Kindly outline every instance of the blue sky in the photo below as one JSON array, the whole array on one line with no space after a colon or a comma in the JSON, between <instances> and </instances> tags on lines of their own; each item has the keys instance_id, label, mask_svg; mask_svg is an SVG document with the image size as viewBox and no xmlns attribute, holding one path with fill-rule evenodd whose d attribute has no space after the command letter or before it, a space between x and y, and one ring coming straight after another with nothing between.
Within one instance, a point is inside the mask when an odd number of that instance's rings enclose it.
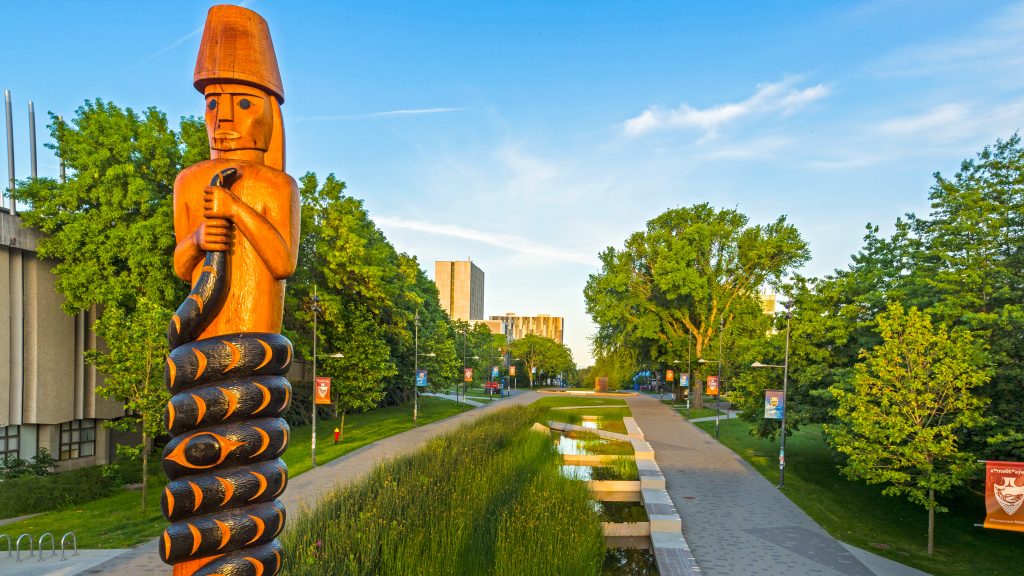
<instances>
[{"instance_id":1,"label":"blue sky","mask_svg":"<svg viewBox=\"0 0 1024 576\"><path fill-rule=\"evenodd\" d=\"M591 363L588 338L593 331L581 294L599 251L624 239L666 208L701 202L740 209L758 223L786 214L810 243L814 260L801 272L818 276L845 265L860 245L867 221L887 227L905 211L925 212L933 172L952 174L963 159L1021 128L1024 111L1024 4L943 1L724 3L662 2L288 2L257 0L246 4L268 19L283 73L289 172L297 177L309 170L341 177L398 249L416 255L432 277L434 260L471 258L486 271L486 312L565 315L566 339L581 366ZM19 177L27 176L26 101L34 100L42 132L46 110L70 116L84 100L99 97L136 110L155 105L171 118L202 114L202 100L190 84L207 2L0 2L6 25L0 53L0 87L13 91ZM42 175L56 174L56 160L44 152L39 162Z\"/></svg>"}]
</instances>

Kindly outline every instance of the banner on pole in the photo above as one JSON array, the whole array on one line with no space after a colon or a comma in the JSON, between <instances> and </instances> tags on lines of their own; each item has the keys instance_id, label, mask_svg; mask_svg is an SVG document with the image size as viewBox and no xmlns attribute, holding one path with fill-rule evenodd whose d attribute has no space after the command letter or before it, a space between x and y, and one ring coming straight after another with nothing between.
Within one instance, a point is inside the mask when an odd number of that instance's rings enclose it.
<instances>
[{"instance_id":1,"label":"banner on pole","mask_svg":"<svg viewBox=\"0 0 1024 576\"><path fill-rule=\"evenodd\" d=\"M493 366L491 370L491 380L495 381L499 379L499 367L497 366Z\"/></svg>"},{"instance_id":2,"label":"banner on pole","mask_svg":"<svg viewBox=\"0 0 1024 576\"><path fill-rule=\"evenodd\" d=\"M668 369L665 374L665 378L666 382L673 382L675 378L675 374L673 369Z\"/></svg>"},{"instance_id":3,"label":"banner on pole","mask_svg":"<svg viewBox=\"0 0 1024 576\"><path fill-rule=\"evenodd\" d=\"M516 365L513 364L509 366L509 376L511 377L515 377L516 375Z\"/></svg>"},{"instance_id":4,"label":"banner on pole","mask_svg":"<svg viewBox=\"0 0 1024 576\"><path fill-rule=\"evenodd\" d=\"M719 395L719 380L717 376L708 376L707 378L706 393L710 395Z\"/></svg>"},{"instance_id":5,"label":"banner on pole","mask_svg":"<svg viewBox=\"0 0 1024 576\"><path fill-rule=\"evenodd\" d=\"M1020 510L1024 502L1024 463L1014 462L986 461L986 486L985 490L986 516L984 523L985 528L1024 532L1024 510Z\"/></svg>"},{"instance_id":6,"label":"banner on pole","mask_svg":"<svg viewBox=\"0 0 1024 576\"><path fill-rule=\"evenodd\" d=\"M424 370L417 370L416 373L416 379L415 377L417 387L425 387L428 385L427 380L427 370L423 369Z\"/></svg>"},{"instance_id":7,"label":"banner on pole","mask_svg":"<svg viewBox=\"0 0 1024 576\"><path fill-rule=\"evenodd\" d=\"M330 396L331 382L331 377L316 377L314 384L314 404L331 404Z\"/></svg>"},{"instance_id":8,"label":"banner on pole","mask_svg":"<svg viewBox=\"0 0 1024 576\"><path fill-rule=\"evenodd\" d=\"M781 420L785 409L783 391L779 390L765 390L764 411L764 419L777 419Z\"/></svg>"},{"instance_id":9,"label":"banner on pole","mask_svg":"<svg viewBox=\"0 0 1024 576\"><path fill-rule=\"evenodd\" d=\"M473 368L469 367L465 368L464 369L464 382L472 382L473 380Z\"/></svg>"},{"instance_id":10,"label":"banner on pole","mask_svg":"<svg viewBox=\"0 0 1024 576\"><path fill-rule=\"evenodd\" d=\"M689 381L690 375L688 374L681 374L680 377L680 387L684 388L688 388L689 386Z\"/></svg>"}]
</instances>

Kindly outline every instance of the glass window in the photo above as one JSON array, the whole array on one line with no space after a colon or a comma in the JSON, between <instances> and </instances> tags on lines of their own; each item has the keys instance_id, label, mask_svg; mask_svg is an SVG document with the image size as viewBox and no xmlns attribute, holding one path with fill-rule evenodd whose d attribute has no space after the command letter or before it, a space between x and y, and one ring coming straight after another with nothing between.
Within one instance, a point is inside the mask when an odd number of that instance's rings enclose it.
<instances>
[{"instance_id":1,"label":"glass window","mask_svg":"<svg viewBox=\"0 0 1024 576\"><path fill-rule=\"evenodd\" d=\"M0 464L6 456L13 458L19 457L20 449L20 426L8 426L4 427L0 427Z\"/></svg>"},{"instance_id":2,"label":"glass window","mask_svg":"<svg viewBox=\"0 0 1024 576\"><path fill-rule=\"evenodd\" d=\"M95 443L96 421L91 419L68 421L61 424L60 433L60 450L59 459L64 460L95 455Z\"/></svg>"}]
</instances>

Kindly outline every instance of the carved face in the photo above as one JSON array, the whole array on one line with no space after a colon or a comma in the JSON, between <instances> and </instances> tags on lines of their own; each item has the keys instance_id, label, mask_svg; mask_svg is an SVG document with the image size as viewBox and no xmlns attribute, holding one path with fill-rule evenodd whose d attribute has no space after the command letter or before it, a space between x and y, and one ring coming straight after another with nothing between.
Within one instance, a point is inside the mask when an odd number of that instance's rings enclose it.
<instances>
[{"instance_id":1,"label":"carved face","mask_svg":"<svg viewBox=\"0 0 1024 576\"><path fill-rule=\"evenodd\" d=\"M210 84L205 88L206 106L205 117L211 149L223 151L254 149L264 151L268 149L273 129L272 96L258 88L240 84Z\"/></svg>"}]
</instances>

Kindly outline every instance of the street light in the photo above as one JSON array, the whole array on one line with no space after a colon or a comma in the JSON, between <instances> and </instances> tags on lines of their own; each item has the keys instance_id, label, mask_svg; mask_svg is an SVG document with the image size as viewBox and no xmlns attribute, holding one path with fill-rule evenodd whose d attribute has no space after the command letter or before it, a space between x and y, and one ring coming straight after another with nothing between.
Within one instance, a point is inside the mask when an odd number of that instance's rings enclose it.
<instances>
[{"instance_id":1,"label":"street light","mask_svg":"<svg viewBox=\"0 0 1024 576\"><path fill-rule=\"evenodd\" d=\"M719 339L720 344L718 366L718 384L716 394L716 407L715 430L715 437L719 439L720 433L720 400L722 388L722 376L723 354L723 350L722 346L724 338L724 318L722 318L720 326ZM716 361L711 361L701 358L698 363L713 363Z\"/></svg>"},{"instance_id":2,"label":"street light","mask_svg":"<svg viewBox=\"0 0 1024 576\"><path fill-rule=\"evenodd\" d=\"M318 316L323 310L320 304L320 300L317 294L317 286L314 285L313 295L307 303L306 308L313 316L313 341L312 345L313 353L313 377L314 397L315 395L316 378L317 366L317 358ZM311 451L311 463L313 469L317 466L316 459L316 434L317 412L317 405L314 398L312 405L312 412Z\"/></svg>"},{"instance_id":3,"label":"street light","mask_svg":"<svg viewBox=\"0 0 1024 576\"><path fill-rule=\"evenodd\" d=\"M414 377L413 381L414 385L414 411L413 416L414 424L416 423L418 416L418 389L416 379L418 372L418 361L420 356L429 357L433 357L437 356L434 352L422 354L418 353L418 338L419 316L419 311L417 308L415 317L414 338Z\"/></svg>"},{"instance_id":4,"label":"street light","mask_svg":"<svg viewBox=\"0 0 1024 576\"><path fill-rule=\"evenodd\" d=\"M791 309L792 303L788 301L785 305L787 309L786 314L787 321L785 357L783 365L763 364L759 362L754 362L750 367L757 368L782 368L784 371L783 403L782 412L780 442L779 463L779 488L784 488L785 451L787 399L788 385L788 361L790 345L790 326L792 313Z\"/></svg>"}]
</instances>

